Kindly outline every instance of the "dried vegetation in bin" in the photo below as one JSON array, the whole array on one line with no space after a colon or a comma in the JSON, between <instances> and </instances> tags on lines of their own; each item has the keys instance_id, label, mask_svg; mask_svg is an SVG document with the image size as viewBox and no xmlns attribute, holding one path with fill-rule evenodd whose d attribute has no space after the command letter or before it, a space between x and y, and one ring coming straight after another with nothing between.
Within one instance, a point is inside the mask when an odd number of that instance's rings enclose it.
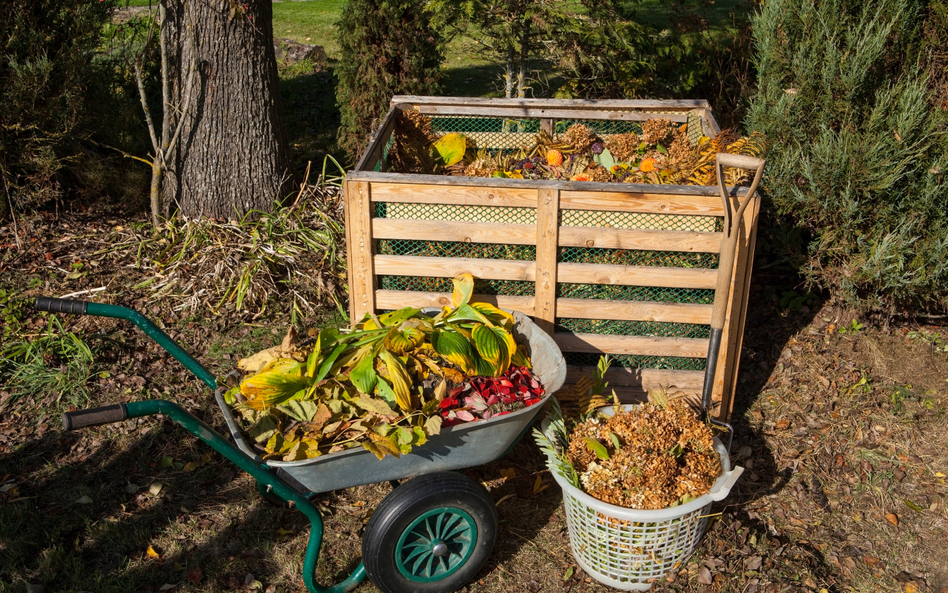
<instances>
[{"instance_id":1,"label":"dried vegetation in bin","mask_svg":"<svg viewBox=\"0 0 948 593\"><path fill-rule=\"evenodd\" d=\"M399 111L394 130L394 140L389 159L391 170L397 172L503 178L661 184L715 185L714 157L715 153L729 153L760 157L765 151L765 137L756 133L743 138L727 130L714 137L700 136L695 143L691 141L687 124L678 125L665 118L654 118L641 123L641 135L632 132L600 136L592 127L577 122L560 134L552 135L544 129L534 135L531 143L514 149L493 149L478 146L471 136L456 132L439 135L433 131L430 118L412 110ZM747 181L747 171L728 169L727 185L739 185Z\"/></svg>"},{"instance_id":2,"label":"dried vegetation in bin","mask_svg":"<svg viewBox=\"0 0 948 593\"><path fill-rule=\"evenodd\" d=\"M708 493L722 471L720 457L714 446L712 429L697 414L685 398L668 397L660 390L650 395L651 401L627 410L622 409L614 393L612 416L599 412L607 402L600 392L607 386L601 379L610 362L604 356L594 378L584 378L572 389L557 394L557 402L551 414L548 435L535 431L535 438L546 453L553 456L555 469L575 486L598 500L624 508L648 510L662 509L684 504ZM565 400L561 408L558 402L561 396Z\"/></svg>"}]
</instances>

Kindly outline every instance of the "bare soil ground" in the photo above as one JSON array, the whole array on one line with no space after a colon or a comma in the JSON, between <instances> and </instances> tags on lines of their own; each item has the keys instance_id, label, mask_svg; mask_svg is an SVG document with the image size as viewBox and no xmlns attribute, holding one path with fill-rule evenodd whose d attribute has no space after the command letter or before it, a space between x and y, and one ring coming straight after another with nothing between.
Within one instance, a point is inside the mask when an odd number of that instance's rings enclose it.
<instances>
[{"instance_id":1,"label":"bare soil ground","mask_svg":"<svg viewBox=\"0 0 948 593\"><path fill-rule=\"evenodd\" d=\"M948 476L948 379L947 328L906 322L859 329L851 314L815 303L796 312L781 307L772 287L788 279L758 273L754 280L736 410L733 460L748 469L729 498L721 504L702 543L686 566L653 587L654 591L947 591ZM88 396L53 391L35 398L13 398L8 376L0 376L0 591L264 591L268 593L304 591L300 574L309 528L301 513L263 502L252 479L167 420L148 418L68 434L58 426L62 409L162 397L178 402L223 433L225 429L207 389L133 327L111 319L60 317L65 329L79 334L97 356ZM3 340L35 340L49 329L49 318L15 306L41 294L56 296L107 287L84 296L143 309L219 376L231 369L238 357L279 342L290 319L289 305L272 293L263 311L179 312L181 299L149 293L142 283L161 271L137 269L121 258L104 258L84 276L72 264L101 249L101 239L116 228L143 224L144 220L97 213L19 220L19 249L11 226L0 228L0 287L10 295L0 306L14 305L4 323L16 329ZM524 439L505 459L467 472L487 485L500 515L500 533L490 560L466 591L608 591L576 567L570 551L560 494L531 439ZM327 521L317 580L325 584L340 580L359 563L363 525L391 486L382 483L331 493L316 499ZM301 324L320 324L320 315L302 315ZM366 582L357 591L376 590Z\"/></svg>"}]
</instances>

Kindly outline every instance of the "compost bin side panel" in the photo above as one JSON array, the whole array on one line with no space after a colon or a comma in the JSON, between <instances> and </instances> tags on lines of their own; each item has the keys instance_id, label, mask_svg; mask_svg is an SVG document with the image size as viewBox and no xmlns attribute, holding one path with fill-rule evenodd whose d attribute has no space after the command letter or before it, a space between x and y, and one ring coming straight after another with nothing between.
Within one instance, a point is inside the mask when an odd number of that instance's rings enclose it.
<instances>
[{"instance_id":1,"label":"compost bin side panel","mask_svg":"<svg viewBox=\"0 0 948 593\"><path fill-rule=\"evenodd\" d=\"M346 183L345 192L347 207L347 219L346 223L347 245L349 249L348 268L350 291L350 316L352 324L358 322L366 313L375 311L375 295L376 281L374 269L374 245L371 222L372 216L370 193L370 183L363 181L351 181Z\"/></svg>"}]
</instances>

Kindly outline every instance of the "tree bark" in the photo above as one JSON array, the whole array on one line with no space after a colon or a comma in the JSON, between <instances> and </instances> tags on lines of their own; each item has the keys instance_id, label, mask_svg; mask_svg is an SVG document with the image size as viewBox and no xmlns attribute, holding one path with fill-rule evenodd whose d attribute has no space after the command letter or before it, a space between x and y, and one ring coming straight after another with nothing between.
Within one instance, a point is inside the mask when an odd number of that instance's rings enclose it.
<instances>
[{"instance_id":1,"label":"tree bark","mask_svg":"<svg viewBox=\"0 0 948 593\"><path fill-rule=\"evenodd\" d=\"M269 210L274 202L285 198L291 189L291 166L282 107L279 94L279 82L272 38L272 0L166 0L166 12L161 31L167 59L169 108L164 117L161 142L165 157L165 176L161 184L164 209L177 207L184 216L191 218L239 219L252 210ZM193 66L196 70L189 86L188 72Z\"/></svg>"}]
</instances>

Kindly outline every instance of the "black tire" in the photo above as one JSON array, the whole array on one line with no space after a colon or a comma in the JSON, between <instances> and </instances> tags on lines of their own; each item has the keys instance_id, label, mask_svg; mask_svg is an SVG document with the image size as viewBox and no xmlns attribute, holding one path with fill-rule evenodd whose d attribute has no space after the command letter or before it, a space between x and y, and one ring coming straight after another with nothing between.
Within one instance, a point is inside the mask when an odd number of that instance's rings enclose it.
<instances>
[{"instance_id":1,"label":"black tire","mask_svg":"<svg viewBox=\"0 0 948 593\"><path fill-rule=\"evenodd\" d=\"M473 579L488 559L497 534L497 513L492 499L482 486L467 476L451 472L440 472L415 478L398 487L383 500L367 523L362 543L363 562L369 578L376 587L387 593L430 593L455 591ZM435 538L426 536L433 531Z\"/></svg>"}]
</instances>

